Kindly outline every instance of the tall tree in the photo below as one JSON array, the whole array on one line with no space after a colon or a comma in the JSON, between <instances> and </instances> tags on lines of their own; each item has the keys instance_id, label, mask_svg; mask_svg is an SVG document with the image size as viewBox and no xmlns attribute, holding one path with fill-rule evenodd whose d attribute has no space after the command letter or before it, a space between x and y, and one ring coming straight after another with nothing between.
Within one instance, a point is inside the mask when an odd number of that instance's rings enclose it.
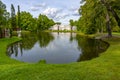
<instances>
[{"instance_id":1,"label":"tall tree","mask_svg":"<svg viewBox=\"0 0 120 80\"><path fill-rule=\"evenodd\" d=\"M20 27L20 6L18 4L18 16L17 25L19 29Z\"/></svg>"},{"instance_id":2,"label":"tall tree","mask_svg":"<svg viewBox=\"0 0 120 80\"><path fill-rule=\"evenodd\" d=\"M110 11L116 20L118 24L119 28L120 26L120 18L116 12L110 4L109 5L110 0L109 1L107 0L101 0L101 1L105 6L108 11ZM119 4L120 2L120 0L114 0L117 1ZM112 3L112 0L111 1Z\"/></svg>"},{"instance_id":3,"label":"tall tree","mask_svg":"<svg viewBox=\"0 0 120 80\"><path fill-rule=\"evenodd\" d=\"M13 4L11 4L11 26L13 30L16 30L16 20L15 9Z\"/></svg>"},{"instance_id":4,"label":"tall tree","mask_svg":"<svg viewBox=\"0 0 120 80\"><path fill-rule=\"evenodd\" d=\"M92 34L97 32L98 25L95 24L99 21L100 23L100 20L102 24L104 20L99 19L100 16L104 14L101 14L101 13L104 9L104 7L101 7L101 4L95 0L84 0L86 1L82 7L81 5L79 12L81 15L80 19L79 20L79 24L81 24L80 27L82 28L80 28L82 32L86 33L87 34Z\"/></svg>"},{"instance_id":5,"label":"tall tree","mask_svg":"<svg viewBox=\"0 0 120 80\"><path fill-rule=\"evenodd\" d=\"M3 32L4 34L4 29L9 25L7 25L9 18L9 14L6 9L6 5L1 1L0 2L0 37L4 37L4 36Z\"/></svg>"},{"instance_id":6,"label":"tall tree","mask_svg":"<svg viewBox=\"0 0 120 80\"><path fill-rule=\"evenodd\" d=\"M69 22L70 24L71 28L71 32L73 30L74 22L71 18Z\"/></svg>"},{"instance_id":7,"label":"tall tree","mask_svg":"<svg viewBox=\"0 0 120 80\"><path fill-rule=\"evenodd\" d=\"M0 1L0 26L1 28L4 24L5 16L4 16L6 12L6 5L1 2L3 1Z\"/></svg>"},{"instance_id":8,"label":"tall tree","mask_svg":"<svg viewBox=\"0 0 120 80\"><path fill-rule=\"evenodd\" d=\"M54 23L57 24L58 28L58 32L59 31L61 23L59 22Z\"/></svg>"}]
</instances>

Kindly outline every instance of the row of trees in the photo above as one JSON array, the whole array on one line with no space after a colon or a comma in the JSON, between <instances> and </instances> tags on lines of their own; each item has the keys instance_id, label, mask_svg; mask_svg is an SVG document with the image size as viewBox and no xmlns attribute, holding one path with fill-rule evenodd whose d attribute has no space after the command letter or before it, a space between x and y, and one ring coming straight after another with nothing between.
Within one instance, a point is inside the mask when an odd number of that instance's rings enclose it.
<instances>
[{"instance_id":1,"label":"row of trees","mask_svg":"<svg viewBox=\"0 0 120 80\"><path fill-rule=\"evenodd\" d=\"M0 2L0 37L3 37L4 31L5 33L4 29L6 29L6 28L10 30L9 32L13 32L11 31L20 29L24 30L37 31L45 30L48 29L55 24L53 20L48 18L46 15L42 15L40 14L38 18L34 18L30 13L25 11L21 12L20 11L20 6L18 5L17 15L15 9L15 8L13 4L11 4L11 15L8 11L7 13L6 6L1 0Z\"/></svg>"},{"instance_id":2,"label":"row of trees","mask_svg":"<svg viewBox=\"0 0 120 80\"><path fill-rule=\"evenodd\" d=\"M20 20L19 24L21 29L23 30L36 31L40 31L49 29L49 28L55 24L53 20L48 18L46 15L42 15L40 14L38 18L33 18L33 16L28 12L23 11L23 12L20 13ZM17 14L17 16L18 16L18 15Z\"/></svg>"},{"instance_id":3,"label":"row of trees","mask_svg":"<svg viewBox=\"0 0 120 80\"><path fill-rule=\"evenodd\" d=\"M14 21L12 21L15 25L16 23L17 22L17 27L22 29L23 30L36 31L40 31L49 29L49 28L55 24L53 20L48 18L46 15L44 15L40 14L38 18L34 18L29 12L24 11L20 12L20 8L18 5L18 12L16 16L17 20L16 18L17 21L16 22Z\"/></svg>"},{"instance_id":4,"label":"row of trees","mask_svg":"<svg viewBox=\"0 0 120 80\"><path fill-rule=\"evenodd\" d=\"M106 31L108 32L108 36L110 36L111 38L112 34L111 35L112 31L120 31L119 27L117 26L120 26L120 5L119 7L120 3L120 0L83 0L80 2L85 4L84 5L80 7L79 12L79 13L81 16L78 21L75 21L75 25L77 26L77 29L87 34L92 34L98 32L106 32Z\"/></svg>"}]
</instances>

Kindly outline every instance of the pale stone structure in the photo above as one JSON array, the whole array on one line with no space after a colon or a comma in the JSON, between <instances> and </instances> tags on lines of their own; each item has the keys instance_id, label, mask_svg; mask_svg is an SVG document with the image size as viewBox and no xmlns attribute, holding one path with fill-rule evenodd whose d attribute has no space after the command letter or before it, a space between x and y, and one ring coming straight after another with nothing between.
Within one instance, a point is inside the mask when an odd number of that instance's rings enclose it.
<instances>
[{"instance_id":1,"label":"pale stone structure","mask_svg":"<svg viewBox=\"0 0 120 80\"><path fill-rule=\"evenodd\" d=\"M71 26L69 25L60 25L56 24L50 28L50 30L66 30L70 31L71 30ZM74 25L72 29L73 31L77 29L76 28ZM60 29L58 29L58 28L59 28Z\"/></svg>"}]
</instances>

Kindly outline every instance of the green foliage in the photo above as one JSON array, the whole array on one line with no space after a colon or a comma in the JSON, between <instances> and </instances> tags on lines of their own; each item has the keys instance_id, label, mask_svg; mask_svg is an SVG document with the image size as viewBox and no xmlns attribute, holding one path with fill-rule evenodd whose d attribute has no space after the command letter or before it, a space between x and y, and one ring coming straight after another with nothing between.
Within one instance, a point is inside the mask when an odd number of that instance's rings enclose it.
<instances>
[{"instance_id":1,"label":"green foliage","mask_svg":"<svg viewBox=\"0 0 120 80\"><path fill-rule=\"evenodd\" d=\"M71 27L71 32L74 25L74 21L71 19L69 22Z\"/></svg>"},{"instance_id":2,"label":"green foliage","mask_svg":"<svg viewBox=\"0 0 120 80\"><path fill-rule=\"evenodd\" d=\"M92 34L97 32L97 29L101 27L103 22L104 21L101 17L100 19L101 15L105 15L104 14L100 14L104 11L104 7L101 6L100 2L99 2L95 0L86 0L86 3L82 6L81 7L80 12L79 12L82 16L80 18L78 22L79 22L81 28L80 28L82 32L86 33L87 34ZM100 23L101 25L99 25Z\"/></svg>"},{"instance_id":3,"label":"green foliage","mask_svg":"<svg viewBox=\"0 0 120 80\"><path fill-rule=\"evenodd\" d=\"M71 26L74 26L74 22L71 18L69 22Z\"/></svg>"},{"instance_id":4,"label":"green foliage","mask_svg":"<svg viewBox=\"0 0 120 80\"><path fill-rule=\"evenodd\" d=\"M18 13L17 22L17 26L20 27L20 6L18 4L18 11L17 15Z\"/></svg>"},{"instance_id":5,"label":"green foliage","mask_svg":"<svg viewBox=\"0 0 120 80\"><path fill-rule=\"evenodd\" d=\"M47 16L43 15L40 14L39 18L37 19L38 18L33 18L33 16L28 12L22 11L24 12L20 12L20 7L18 4L18 12L16 16L15 11L15 9L13 4L11 4L11 17L10 19L10 14L6 11L6 7L5 4L3 4L0 0L0 28L2 28L4 26L8 28L12 28L13 30L17 30L17 28L21 28L23 30L36 31L47 30L52 26L55 24L53 20L48 18ZM0 29L0 35L2 31L1 30L3 29Z\"/></svg>"},{"instance_id":6,"label":"green foliage","mask_svg":"<svg viewBox=\"0 0 120 80\"><path fill-rule=\"evenodd\" d=\"M0 1L0 37L4 37L4 35L2 35L5 28L9 28L10 26L9 25L10 21L9 17L10 19L10 15L6 10L6 6L3 2L2 4L2 1Z\"/></svg>"},{"instance_id":7,"label":"green foliage","mask_svg":"<svg viewBox=\"0 0 120 80\"><path fill-rule=\"evenodd\" d=\"M3 20L4 16L3 16L5 11L6 5L5 7L5 3L4 5L0 0L0 28L3 24Z\"/></svg>"},{"instance_id":8,"label":"green foliage","mask_svg":"<svg viewBox=\"0 0 120 80\"><path fill-rule=\"evenodd\" d=\"M46 32L40 32L36 35L38 35L38 42L40 43L40 47L47 47L47 46L50 42L54 40L54 36L50 33Z\"/></svg>"},{"instance_id":9,"label":"green foliage","mask_svg":"<svg viewBox=\"0 0 120 80\"><path fill-rule=\"evenodd\" d=\"M15 9L13 4L11 4L11 26L13 30L16 30L17 26L16 19Z\"/></svg>"},{"instance_id":10,"label":"green foliage","mask_svg":"<svg viewBox=\"0 0 120 80\"><path fill-rule=\"evenodd\" d=\"M82 2L85 2L83 6L80 7L79 12L81 15L81 16L77 23L77 29L81 31L82 32L86 33L87 34L92 34L98 32L106 32L106 16L108 9L106 9L106 7L102 2L101 4L101 0L82 0ZM120 0L105 0L106 2L110 4L110 6L114 8L117 13L120 14L119 12L120 12L119 8L120 8L118 5L120 4L119 1ZM117 23L113 15L112 14L111 12L110 17L111 27L113 28L117 28Z\"/></svg>"},{"instance_id":11,"label":"green foliage","mask_svg":"<svg viewBox=\"0 0 120 80\"><path fill-rule=\"evenodd\" d=\"M37 18L33 18L33 16L28 12L24 12L26 11L20 13L20 28L23 30L35 31L48 30L53 24L54 26L54 21L53 20L48 18L48 17L44 15L40 15L38 18L37 20Z\"/></svg>"},{"instance_id":12,"label":"green foliage","mask_svg":"<svg viewBox=\"0 0 120 80\"><path fill-rule=\"evenodd\" d=\"M32 15L28 12L24 12L26 11L20 13L20 28L23 30L35 31L37 26L36 23L37 25L36 20L37 19L34 19Z\"/></svg>"},{"instance_id":13,"label":"green foliage","mask_svg":"<svg viewBox=\"0 0 120 80\"><path fill-rule=\"evenodd\" d=\"M37 23L38 30L42 31L43 30L47 30L52 26L55 24L53 20L48 18L46 15L42 15L40 14L38 18Z\"/></svg>"},{"instance_id":14,"label":"green foliage","mask_svg":"<svg viewBox=\"0 0 120 80\"><path fill-rule=\"evenodd\" d=\"M9 14L6 10L6 6L3 2L2 4L2 1L0 1L0 28L7 27L7 25L9 18L10 15Z\"/></svg>"}]
</instances>

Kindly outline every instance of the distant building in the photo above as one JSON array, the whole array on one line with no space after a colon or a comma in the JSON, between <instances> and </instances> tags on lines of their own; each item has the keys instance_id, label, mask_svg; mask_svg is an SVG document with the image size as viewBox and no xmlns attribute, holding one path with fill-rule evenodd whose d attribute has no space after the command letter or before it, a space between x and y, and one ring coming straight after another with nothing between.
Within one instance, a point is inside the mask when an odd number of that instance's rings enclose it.
<instances>
[{"instance_id":1,"label":"distant building","mask_svg":"<svg viewBox=\"0 0 120 80\"><path fill-rule=\"evenodd\" d=\"M58 27L61 26L56 24L49 29L51 30L58 30Z\"/></svg>"},{"instance_id":2,"label":"distant building","mask_svg":"<svg viewBox=\"0 0 120 80\"><path fill-rule=\"evenodd\" d=\"M71 26L69 25L60 25L56 24L49 29L51 30L66 30L70 31L71 30ZM73 31L77 29L76 28L74 25L72 29Z\"/></svg>"}]
</instances>

